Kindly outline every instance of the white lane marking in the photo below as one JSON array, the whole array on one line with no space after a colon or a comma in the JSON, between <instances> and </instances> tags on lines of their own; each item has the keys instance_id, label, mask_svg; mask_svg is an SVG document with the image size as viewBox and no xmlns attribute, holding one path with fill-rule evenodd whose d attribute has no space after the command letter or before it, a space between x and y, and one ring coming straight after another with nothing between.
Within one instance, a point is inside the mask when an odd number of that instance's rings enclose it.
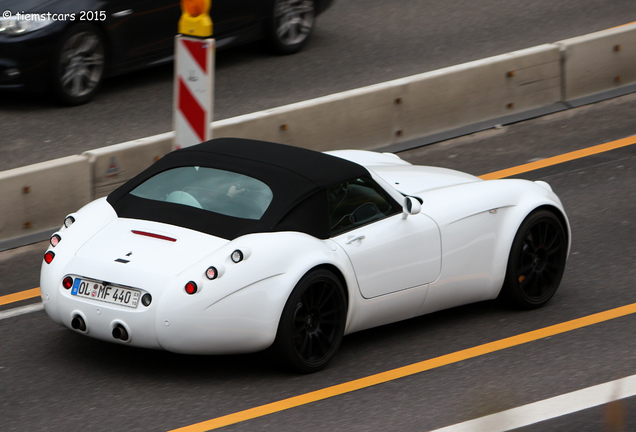
<instances>
[{"instance_id":1,"label":"white lane marking","mask_svg":"<svg viewBox=\"0 0 636 432\"><path fill-rule=\"evenodd\" d=\"M43 305L40 301L40 303L33 304L15 308L3 311L0 312L0 320L1 320L21 315L38 311L43 310Z\"/></svg>"},{"instance_id":2,"label":"white lane marking","mask_svg":"<svg viewBox=\"0 0 636 432\"><path fill-rule=\"evenodd\" d=\"M608 403L617 400L636 395L636 374L628 377L583 389L501 412L439 429L430 432L501 432L519 428Z\"/></svg>"}]
</instances>

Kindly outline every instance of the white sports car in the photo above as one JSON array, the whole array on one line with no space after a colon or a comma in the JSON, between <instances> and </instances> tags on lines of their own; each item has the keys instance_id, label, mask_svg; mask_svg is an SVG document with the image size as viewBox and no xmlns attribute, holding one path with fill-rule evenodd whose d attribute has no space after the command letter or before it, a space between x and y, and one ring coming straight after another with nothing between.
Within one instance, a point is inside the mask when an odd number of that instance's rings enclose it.
<instances>
[{"instance_id":1,"label":"white sports car","mask_svg":"<svg viewBox=\"0 0 636 432\"><path fill-rule=\"evenodd\" d=\"M472 302L500 297L521 308L535 308L547 302L559 287L570 247L570 228L562 204L546 182L518 180L482 180L471 175L447 169L411 165L396 155L355 150L323 152L246 139L222 138L172 152L104 198L96 200L66 218L60 231L53 235L41 270L41 292L46 313L57 323L94 338L134 346L194 354L244 353L270 348L283 363L301 372L319 371L332 358L345 334Z\"/></svg>"}]
</instances>

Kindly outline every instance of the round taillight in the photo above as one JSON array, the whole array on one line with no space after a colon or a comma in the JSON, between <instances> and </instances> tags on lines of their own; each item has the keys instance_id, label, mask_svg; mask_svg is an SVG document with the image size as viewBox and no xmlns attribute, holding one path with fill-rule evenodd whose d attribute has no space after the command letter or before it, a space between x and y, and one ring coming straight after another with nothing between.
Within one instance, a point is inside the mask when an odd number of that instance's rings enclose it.
<instances>
[{"instance_id":1,"label":"round taillight","mask_svg":"<svg viewBox=\"0 0 636 432\"><path fill-rule=\"evenodd\" d=\"M207 269L205 274L206 276L209 280L213 280L217 278L218 276L218 272L216 268L212 266Z\"/></svg>"},{"instance_id":2,"label":"round taillight","mask_svg":"<svg viewBox=\"0 0 636 432\"><path fill-rule=\"evenodd\" d=\"M191 295L196 293L198 289L196 282L190 281L185 286L185 291L189 294Z\"/></svg>"},{"instance_id":3,"label":"round taillight","mask_svg":"<svg viewBox=\"0 0 636 432\"><path fill-rule=\"evenodd\" d=\"M147 293L143 295L141 299L142 304L147 307L151 304L152 300L152 296L148 293Z\"/></svg>"},{"instance_id":4,"label":"round taillight","mask_svg":"<svg viewBox=\"0 0 636 432\"><path fill-rule=\"evenodd\" d=\"M53 234L50 239L50 243L52 247L56 247L58 245L61 240L61 236L57 234Z\"/></svg>"},{"instance_id":5,"label":"round taillight","mask_svg":"<svg viewBox=\"0 0 636 432\"><path fill-rule=\"evenodd\" d=\"M242 251L238 250L238 249L231 253L231 258L234 263L238 263L242 261L244 256L242 252Z\"/></svg>"},{"instance_id":6,"label":"round taillight","mask_svg":"<svg viewBox=\"0 0 636 432\"><path fill-rule=\"evenodd\" d=\"M48 264L50 264L53 260L55 256L55 253L51 251L49 251L45 253L44 257L44 261Z\"/></svg>"},{"instance_id":7,"label":"round taillight","mask_svg":"<svg viewBox=\"0 0 636 432\"><path fill-rule=\"evenodd\" d=\"M75 222L75 218L72 216L67 216L64 221L64 225L67 229L68 228Z\"/></svg>"},{"instance_id":8,"label":"round taillight","mask_svg":"<svg viewBox=\"0 0 636 432\"><path fill-rule=\"evenodd\" d=\"M68 290L69 289L73 286L73 282L74 282L73 278L69 276L68 276L64 278L62 282L63 287Z\"/></svg>"}]
</instances>

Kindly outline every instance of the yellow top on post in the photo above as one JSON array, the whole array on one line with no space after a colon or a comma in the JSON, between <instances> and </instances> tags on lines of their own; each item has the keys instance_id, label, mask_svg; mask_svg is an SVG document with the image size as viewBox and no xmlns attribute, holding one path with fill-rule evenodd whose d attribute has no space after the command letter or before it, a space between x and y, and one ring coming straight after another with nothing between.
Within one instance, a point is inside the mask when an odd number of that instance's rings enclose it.
<instances>
[{"instance_id":1,"label":"yellow top on post","mask_svg":"<svg viewBox=\"0 0 636 432\"><path fill-rule=\"evenodd\" d=\"M184 35L200 37L210 37L213 33L213 25L209 13L211 5L211 0L181 0L182 15L178 25L178 32Z\"/></svg>"}]
</instances>

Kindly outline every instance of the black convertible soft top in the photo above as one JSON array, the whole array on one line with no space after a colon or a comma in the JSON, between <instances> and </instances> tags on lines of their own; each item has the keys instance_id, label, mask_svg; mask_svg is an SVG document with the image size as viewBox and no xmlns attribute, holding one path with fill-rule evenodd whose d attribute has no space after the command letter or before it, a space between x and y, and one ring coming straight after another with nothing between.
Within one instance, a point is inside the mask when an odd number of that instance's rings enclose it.
<instances>
[{"instance_id":1,"label":"black convertible soft top","mask_svg":"<svg viewBox=\"0 0 636 432\"><path fill-rule=\"evenodd\" d=\"M326 189L330 186L353 178L368 177L369 173L363 166L344 159L307 149L262 141L236 138L217 138L198 145L171 152L144 171L111 193L106 199L121 217L162 222L195 230L226 239L232 239L248 233L280 231L297 231L304 232L319 238L327 238L329 233ZM267 210L259 220L242 219L170 202L150 200L129 193L147 179L169 169L189 166L209 167L243 174L257 179L269 186L273 193L273 199Z\"/></svg>"}]
</instances>

